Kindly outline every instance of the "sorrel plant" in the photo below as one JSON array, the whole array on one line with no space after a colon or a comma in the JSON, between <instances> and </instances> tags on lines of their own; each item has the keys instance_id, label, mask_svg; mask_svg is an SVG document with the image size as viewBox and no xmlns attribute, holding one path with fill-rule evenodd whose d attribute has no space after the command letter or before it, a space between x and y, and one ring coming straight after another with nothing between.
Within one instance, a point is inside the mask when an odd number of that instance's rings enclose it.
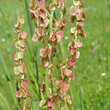
<instances>
[{"instance_id":1,"label":"sorrel plant","mask_svg":"<svg viewBox=\"0 0 110 110\"><path fill-rule=\"evenodd\" d=\"M39 85L39 73L37 73L38 78L37 79L37 94L39 98L38 100L40 100L39 107L43 109L54 110L55 106L59 105L60 110L73 110L74 106L73 108L71 97L71 94L69 94L70 84L69 86L69 81L74 81L75 79L74 69L76 65L78 59L80 55L79 48L83 47L82 46L82 41L81 43L80 38L86 38L86 35L83 29L84 23L83 21L87 18L86 11L84 7L84 3L83 0L73 0L73 4L70 8L69 12L70 16L70 25L72 25L71 29L70 30L70 36L73 40L69 43L68 48L70 55L68 58L64 59L63 56L62 49L61 45L62 39L64 36L64 31L66 24L67 19L66 19L65 15L66 13L66 9L65 4L66 0L31 0L31 5L29 9L29 10L31 14L30 18L34 23L36 27L36 28L32 37L32 41L35 43L41 43L42 47L44 48L40 48L39 55L41 59L40 63L45 72L43 73L46 73L41 75L44 79ZM24 73L26 72L26 68L25 64L23 60L26 43L25 40L27 36L26 33L21 31L22 26L23 27L24 23L24 19L18 16L18 20L16 26L15 24L16 29L16 33L18 33L17 37L15 39L15 47L17 48L17 52L14 53L14 59L17 65L14 69L15 74L18 76L18 86L19 90L16 93L16 97L20 99L20 104L23 110L32 109L26 106L29 101L30 101L31 97L31 95L27 90L29 82L28 80L24 79ZM57 11L59 12L60 16L61 17L57 16ZM58 63L54 62L58 60Z\"/></svg>"}]
</instances>

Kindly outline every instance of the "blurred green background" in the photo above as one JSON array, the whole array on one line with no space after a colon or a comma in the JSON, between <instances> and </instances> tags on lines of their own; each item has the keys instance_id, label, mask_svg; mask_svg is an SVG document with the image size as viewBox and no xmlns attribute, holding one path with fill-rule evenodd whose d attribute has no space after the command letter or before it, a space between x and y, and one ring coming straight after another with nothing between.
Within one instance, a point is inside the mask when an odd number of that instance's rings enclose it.
<instances>
[{"instance_id":1,"label":"blurred green background","mask_svg":"<svg viewBox=\"0 0 110 110\"><path fill-rule=\"evenodd\" d=\"M74 107L74 110L110 110L110 70L109 66L110 62L110 4L109 0L84 0L86 11L87 9L87 15L88 17L86 21L85 19L85 25L84 29L87 35L87 39L82 39L83 43L83 47L80 49L81 55L77 65L74 71L74 72L76 76L76 80L72 82L71 83L72 99ZM36 66L34 60L35 56L38 62L38 63L41 82L42 82L42 75L44 71L40 66L40 60L39 56L37 56L39 49L42 45L38 43L34 44L32 43L30 31L27 17L27 13L26 9L25 2L24 0L0 0L0 110L17 110L17 102L18 102L15 96L16 88L16 82L17 78L14 74L13 72L13 68L15 64L13 60L13 52L15 51L13 43L13 38L17 36L14 33L14 24L15 24L17 20L17 16L20 16L25 18L25 22L24 31L28 32L27 44L27 48L25 52L25 60L27 68L27 76L26 74L27 79L31 79L33 76L33 78L36 82ZM67 0L66 6L67 10L67 12L66 17L68 21L66 25L66 27L64 31L65 35L63 39L62 45L62 49L64 58L67 58L69 55L67 48L68 43L72 40L69 36L69 30L71 26L69 23L69 15L68 17L69 8L72 4L72 0ZM34 88L33 84L30 82L29 92L30 91L31 91L33 98L30 104L31 105L33 110L39 110L38 107L38 103L36 94ZM33 45L38 47L38 49L35 54L34 52L35 48L33 49ZM31 1L27 0L28 4Z\"/></svg>"}]
</instances>

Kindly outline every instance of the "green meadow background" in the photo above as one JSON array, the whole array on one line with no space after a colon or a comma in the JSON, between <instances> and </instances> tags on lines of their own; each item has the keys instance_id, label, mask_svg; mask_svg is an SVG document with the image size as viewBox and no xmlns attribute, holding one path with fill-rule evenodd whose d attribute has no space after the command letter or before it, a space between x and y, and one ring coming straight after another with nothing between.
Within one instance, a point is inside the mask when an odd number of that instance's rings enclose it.
<instances>
[{"instance_id":1,"label":"green meadow background","mask_svg":"<svg viewBox=\"0 0 110 110\"><path fill-rule=\"evenodd\" d=\"M74 70L74 72L76 76L76 80L72 82L70 82L71 88L70 86L70 91L72 94L72 98L74 109L75 110L110 110L110 0L84 0L85 6L87 11L87 15L88 17L85 21L85 25L84 29L87 35L87 39L81 39L83 42L83 47L80 49L81 55L79 59L76 67ZM20 16L25 18L25 24L24 29L28 34L27 43L27 47L25 53L25 60L24 58L27 68L27 72L25 77L30 80L29 91L31 91L32 95L32 100L29 104L30 107L31 105L32 110L40 110L38 104L39 104L39 100L36 94L36 89L32 82L33 80L36 84L37 82L37 74L36 60L38 64L38 71L40 75L39 78L40 79L39 83L42 82L42 75L46 71L40 67L40 63L39 50L42 46L42 45L38 43L34 44L31 39L32 33L35 28L34 24L29 24L29 18L27 18L28 13L27 12L27 2L29 5L30 0L0 0L0 110L19 110L18 103L18 101L15 96L16 90L16 86L17 78L14 74L13 72L13 68L15 64L13 60L13 54L15 50L13 42L13 38L17 36L14 32L14 24L15 24L17 20L17 16ZM62 41L61 48L63 53L63 57L66 58L70 55L67 49L68 44L71 40L70 36L69 35L69 30L71 26L69 23L69 8L72 4L72 0L67 0L66 6L67 10L66 19L67 17L68 23L67 21L66 27L64 31L64 37ZM55 110L59 110L61 109L55 108ZM28 27L31 26L30 28Z\"/></svg>"}]
</instances>

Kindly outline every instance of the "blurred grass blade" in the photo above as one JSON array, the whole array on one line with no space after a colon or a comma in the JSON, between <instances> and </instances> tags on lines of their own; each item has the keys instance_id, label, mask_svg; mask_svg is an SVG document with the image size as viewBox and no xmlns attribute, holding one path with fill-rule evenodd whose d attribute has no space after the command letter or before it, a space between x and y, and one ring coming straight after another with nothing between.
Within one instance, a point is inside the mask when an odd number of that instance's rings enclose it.
<instances>
[{"instance_id":1,"label":"blurred grass blade","mask_svg":"<svg viewBox=\"0 0 110 110\"><path fill-rule=\"evenodd\" d=\"M9 84L12 95L15 105L17 105L17 102L14 94L13 93L12 85L10 81L11 81L11 77L8 70L4 59L0 50L0 62L6 74L7 81L10 82Z\"/></svg>"},{"instance_id":2,"label":"blurred grass blade","mask_svg":"<svg viewBox=\"0 0 110 110\"><path fill-rule=\"evenodd\" d=\"M28 22L30 31L31 37L32 37L34 32L33 29L32 21L31 21L29 9L28 2L29 1L25 0L25 4L27 15Z\"/></svg>"},{"instance_id":3,"label":"blurred grass blade","mask_svg":"<svg viewBox=\"0 0 110 110\"><path fill-rule=\"evenodd\" d=\"M11 43L10 42L10 38L13 37L14 37L13 31L11 30L12 28L5 16L5 15L2 9L0 7L0 11L2 15L2 16L4 19L4 20L8 27L8 29L10 33L11 34L7 36L6 34L8 40L8 44L9 43L11 44L9 45L13 53L14 51L14 50Z\"/></svg>"},{"instance_id":4,"label":"blurred grass blade","mask_svg":"<svg viewBox=\"0 0 110 110\"><path fill-rule=\"evenodd\" d=\"M74 101L73 96L74 98L73 92L73 88L70 88L69 92L70 90L70 94L72 101L73 103ZM70 81L69 80L69 85L72 87L72 85Z\"/></svg>"},{"instance_id":5,"label":"blurred grass blade","mask_svg":"<svg viewBox=\"0 0 110 110\"><path fill-rule=\"evenodd\" d=\"M30 18L30 14L29 9L28 2L29 1L25 0L25 6L27 15L27 19L28 21L30 33L31 37L33 36L34 31L33 30L33 26ZM31 49L30 48L28 41L26 40L27 45L30 53L31 57L33 57L33 53Z\"/></svg>"},{"instance_id":6,"label":"blurred grass blade","mask_svg":"<svg viewBox=\"0 0 110 110\"><path fill-rule=\"evenodd\" d=\"M5 15L2 9L0 7L0 11L5 21L9 27L10 29L11 27L5 16Z\"/></svg>"},{"instance_id":7,"label":"blurred grass blade","mask_svg":"<svg viewBox=\"0 0 110 110\"><path fill-rule=\"evenodd\" d=\"M2 17L3 17L5 22L7 25L9 30L12 35L12 38L14 36L13 33L12 29L11 31L12 28L7 19L6 18L6 17L2 9L0 7L0 11L2 15Z\"/></svg>"},{"instance_id":8,"label":"blurred grass blade","mask_svg":"<svg viewBox=\"0 0 110 110\"><path fill-rule=\"evenodd\" d=\"M82 87L80 87L80 94L81 106L81 110L83 110L83 97L82 93L83 93Z\"/></svg>"},{"instance_id":9,"label":"blurred grass blade","mask_svg":"<svg viewBox=\"0 0 110 110\"><path fill-rule=\"evenodd\" d=\"M109 13L110 15L110 0L108 0L108 3Z\"/></svg>"},{"instance_id":10,"label":"blurred grass blade","mask_svg":"<svg viewBox=\"0 0 110 110\"><path fill-rule=\"evenodd\" d=\"M14 102L17 107L18 108L19 108L18 104L17 99L15 96L14 91L12 86L11 81L9 81L9 85L11 92Z\"/></svg>"},{"instance_id":11,"label":"blurred grass blade","mask_svg":"<svg viewBox=\"0 0 110 110\"><path fill-rule=\"evenodd\" d=\"M4 104L8 110L11 110L8 104L1 93L0 94L0 98L1 100Z\"/></svg>"},{"instance_id":12,"label":"blurred grass blade","mask_svg":"<svg viewBox=\"0 0 110 110\"><path fill-rule=\"evenodd\" d=\"M39 105L40 101L34 101L32 102L33 110L40 110L40 109Z\"/></svg>"},{"instance_id":13,"label":"blurred grass blade","mask_svg":"<svg viewBox=\"0 0 110 110\"><path fill-rule=\"evenodd\" d=\"M77 65L79 73L81 72L81 68L78 61L77 60Z\"/></svg>"},{"instance_id":14,"label":"blurred grass blade","mask_svg":"<svg viewBox=\"0 0 110 110\"><path fill-rule=\"evenodd\" d=\"M11 78L6 65L5 61L1 52L0 50L0 62L6 74L6 76L10 82Z\"/></svg>"},{"instance_id":15,"label":"blurred grass blade","mask_svg":"<svg viewBox=\"0 0 110 110\"><path fill-rule=\"evenodd\" d=\"M30 67L32 69L32 65L29 65L27 61L26 63L26 66L29 73L32 79L32 82L33 80L35 84L32 84L35 86L37 94L40 100L39 91L39 86L34 75L32 70L30 70Z\"/></svg>"}]
</instances>

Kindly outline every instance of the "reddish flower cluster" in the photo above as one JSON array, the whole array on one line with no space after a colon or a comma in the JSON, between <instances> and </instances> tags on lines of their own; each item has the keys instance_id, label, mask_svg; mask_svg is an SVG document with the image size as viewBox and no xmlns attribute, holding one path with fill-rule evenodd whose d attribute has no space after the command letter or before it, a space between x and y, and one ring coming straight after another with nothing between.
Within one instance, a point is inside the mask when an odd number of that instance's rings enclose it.
<instances>
[{"instance_id":1,"label":"reddish flower cluster","mask_svg":"<svg viewBox=\"0 0 110 110\"><path fill-rule=\"evenodd\" d=\"M63 34L63 30L65 27L66 22L66 18L64 17L65 13L65 9L64 4L65 0L54 0L48 4L50 5L48 6L46 6L46 4L45 0L40 0L42 1L36 0L38 1L32 0L31 2L31 6L30 10L31 14L31 19L33 20L37 20L37 22L35 22L37 25L37 27L34 34L32 38L33 43L34 42L38 41L42 43L45 43L45 47L40 50L40 55L42 62L43 67L48 68L48 78L50 82L52 75L54 67L53 62L53 58L57 52L57 47L64 35ZM51 96L47 96L46 102L45 100L43 100L40 102L40 106L41 108L43 104L44 106L44 103L47 103L48 109L51 110L53 109L55 104L57 104L57 101L54 101L60 98L59 92L55 94L54 94ZM60 11L61 16L59 20L57 20L55 15L54 15L57 8L61 10ZM45 89L46 86L48 86L44 84L42 85L41 85L40 89ZM45 91L43 90L40 92ZM51 101L52 99L53 103Z\"/></svg>"},{"instance_id":2,"label":"reddish flower cluster","mask_svg":"<svg viewBox=\"0 0 110 110\"><path fill-rule=\"evenodd\" d=\"M83 0L74 0L73 2L73 6L70 7L70 17L71 15L70 22L73 24L74 28L73 26L70 30L70 34L73 38L73 40L69 45L69 50L71 55L77 59L79 58L79 53L80 55L79 51L78 50L77 52L78 48L82 47L82 43L79 38L82 37L82 38L86 38L86 35L82 28L83 28L84 24L83 20L85 20L87 18L86 11L84 7L84 5Z\"/></svg>"},{"instance_id":3,"label":"reddish flower cluster","mask_svg":"<svg viewBox=\"0 0 110 110\"><path fill-rule=\"evenodd\" d=\"M45 77L48 76L48 84L52 79L52 73L54 72L55 68L54 69L53 59L56 53L57 53L58 45L61 41L64 35L63 33L63 29L65 28L66 21L65 14L66 10L64 4L64 2L67 0L54 0L47 5L45 0L31 0L31 6L30 10L31 14L31 18L37 25L37 27L34 34L32 38L33 43L34 42L38 41L45 44L45 47L40 50L40 55L43 66L43 67L48 68L48 73L45 74ZM75 26L71 28L70 33L70 37L71 35L73 37L73 41L69 43L69 49L71 56L69 57L60 64L60 70L58 76L59 79L57 81L55 78L54 86L56 89L53 94L50 92L46 99L41 100L40 104L39 104L41 108L42 108L46 107L44 106L45 104L48 108L48 110L54 110L54 106L62 102L62 100L67 103L60 109L62 110L66 110L67 105L66 104L71 105L72 103L70 95L67 94L67 91L68 93L70 87L69 86L68 80L74 80L75 78L75 76L72 70L73 68L74 70L78 57L79 59L80 53L78 50L81 46L82 48L82 43L79 38L80 37L86 38L86 35L82 28L84 25L83 20L85 20L87 18L86 13L86 9L85 11L83 0L74 0L73 3L74 4L70 9L70 13L71 17L70 18L70 23ZM44 88L49 88L47 85L43 84L42 84L40 88L41 90L41 95L43 92L44 94L46 89ZM56 15L55 13L57 9L57 7L60 12L60 19L58 20Z\"/></svg>"},{"instance_id":4,"label":"reddish flower cluster","mask_svg":"<svg viewBox=\"0 0 110 110\"><path fill-rule=\"evenodd\" d=\"M23 60L25 47L26 47L25 38L26 40L27 35L26 33L21 31L21 30L23 27L24 23L24 19L20 17L18 17L18 20L16 24L15 25L15 31L18 35L16 36L19 36L14 39L15 44L15 48L17 49L15 53L14 54L14 60L17 65L17 66L14 67L14 71L15 75L17 75L19 80L18 83L19 92L18 90L16 93L16 97L20 99L20 105L22 108L22 110L27 110L31 108L27 107L26 108L26 104L30 101L31 97L31 95L29 91L27 91L28 85L29 85L29 81L25 79L24 78L24 73L26 72L26 68L25 64Z\"/></svg>"},{"instance_id":5,"label":"reddish flower cluster","mask_svg":"<svg viewBox=\"0 0 110 110\"><path fill-rule=\"evenodd\" d=\"M86 35L82 28L84 25L83 20L85 20L87 18L86 11L84 7L84 5L83 0L74 0L73 2L73 6L71 6L70 11L70 15L71 15L70 19L70 23L73 24L74 28L73 26L70 30L70 36L73 37L73 41L69 43L69 48L68 48L70 52L71 56L72 57L67 57L69 58L65 60L61 63L60 72L60 80L56 80L54 87L59 90L62 91L62 94L68 95L67 93L69 89L69 85L68 80L74 80L75 78L75 76L72 70L73 68L74 70L78 57L79 59L80 53L78 50L81 46L82 48L82 43L79 38L82 37L82 38L86 38ZM67 104L71 105L72 103L72 102L70 98L69 103L67 99L66 100ZM67 106L66 104L62 109ZM62 99L64 99L65 100L64 96Z\"/></svg>"},{"instance_id":6,"label":"reddish flower cluster","mask_svg":"<svg viewBox=\"0 0 110 110\"><path fill-rule=\"evenodd\" d=\"M62 11L62 16L60 20L58 22L54 16L54 14L56 7L60 9L65 10L64 5L63 7L63 2L64 4L65 0L55 0L48 5L50 6L46 6L46 4L45 0L40 0L42 1L36 0L38 1L32 0L31 1L31 6L29 10L30 10L31 14L31 19L34 20L37 25L37 27L34 34L32 38L33 43L34 42L38 41L42 43L45 43L46 46L40 50L40 54L42 61L43 67L47 67L52 64L52 57L56 52L56 47L63 37L63 33L62 29L64 29L66 22L66 20L64 16L63 18L64 14ZM49 13L50 12L52 13Z\"/></svg>"},{"instance_id":7,"label":"reddish flower cluster","mask_svg":"<svg viewBox=\"0 0 110 110\"><path fill-rule=\"evenodd\" d=\"M62 31L58 31L59 26L61 30L62 29L64 28L66 23L66 19L64 18L63 18L58 21L54 18L52 14L49 13L49 11L50 11L54 12L55 8L54 6L55 4L58 8L62 8L62 9L64 8L62 4L63 4L64 0L58 1L58 2L55 0L51 3L50 4L48 8L46 8L46 5L45 0L40 0L42 1L36 0L38 1L32 0L31 1L31 8L30 6L31 18L32 20L36 20L37 18L37 23L36 21L37 27L34 34L32 38L33 42L40 41L38 42L43 42L46 38L44 37L50 36L48 40L53 41L51 42L59 43L61 40L63 36L63 32ZM54 27L51 31L51 33L49 30L50 22L52 22L54 26L52 27ZM52 17L52 21L50 20ZM62 14L63 16L63 13Z\"/></svg>"},{"instance_id":8,"label":"reddish flower cluster","mask_svg":"<svg viewBox=\"0 0 110 110\"><path fill-rule=\"evenodd\" d=\"M71 36L74 37L75 41L74 39L75 42L74 43L75 45L77 41L78 43L79 39L77 37L79 36L83 38L86 38L86 35L82 28L84 25L83 19L84 21L87 17L86 12L86 8L85 10L83 0L75 0L73 1L74 5L70 7L70 16L71 16L70 20L71 24L75 25L75 26L71 28L70 33Z\"/></svg>"},{"instance_id":9,"label":"reddish flower cluster","mask_svg":"<svg viewBox=\"0 0 110 110\"><path fill-rule=\"evenodd\" d=\"M40 41L38 42L43 42L44 40L43 36L44 37L46 37L48 33L47 30L49 24L49 20L46 8L45 7L45 0L39 0L41 1L38 0L34 1L36 0L31 0L31 6L29 10L30 10L31 14L31 18L32 20L36 20L37 18L37 22L35 22L37 25L37 27L33 36L32 39L33 42Z\"/></svg>"}]
</instances>

